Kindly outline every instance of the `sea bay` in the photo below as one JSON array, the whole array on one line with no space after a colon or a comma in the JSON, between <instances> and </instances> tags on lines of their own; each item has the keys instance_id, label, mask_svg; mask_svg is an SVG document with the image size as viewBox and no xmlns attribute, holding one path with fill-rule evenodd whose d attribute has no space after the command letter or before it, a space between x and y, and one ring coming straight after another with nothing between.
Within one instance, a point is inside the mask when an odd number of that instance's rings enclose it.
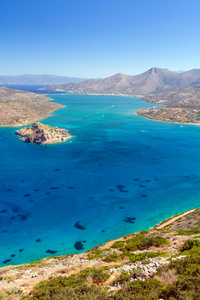
<instances>
[{"instance_id":1,"label":"sea bay","mask_svg":"<svg viewBox=\"0 0 200 300\"><path fill-rule=\"evenodd\" d=\"M192 208L199 207L200 199L199 185L200 181L200 127L151 121L137 116L137 109L154 106L137 98L105 96L52 95L53 100L66 106L40 122L48 125L62 127L68 129L73 137L70 141L61 144L41 146L22 142L14 134L15 128L0 128L0 139L1 143L0 152L1 157L0 166L0 218L1 222L0 237L0 265L17 264L37 260L50 254L57 255L76 253L86 250L96 245L132 232L148 229L168 217Z\"/></svg>"}]
</instances>

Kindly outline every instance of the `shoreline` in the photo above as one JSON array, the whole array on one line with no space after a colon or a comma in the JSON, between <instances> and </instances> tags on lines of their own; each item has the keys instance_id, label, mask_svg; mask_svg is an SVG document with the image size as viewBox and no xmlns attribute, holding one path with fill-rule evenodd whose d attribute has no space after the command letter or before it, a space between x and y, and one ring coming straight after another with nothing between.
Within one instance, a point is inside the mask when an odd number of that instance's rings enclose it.
<instances>
[{"instance_id":1,"label":"shoreline","mask_svg":"<svg viewBox=\"0 0 200 300\"><path fill-rule=\"evenodd\" d=\"M151 280L158 267L166 266L169 262L169 260L184 259L186 256L181 256L180 247L189 239L195 235L177 235L177 232L173 230L165 232L161 230L170 223L191 213L194 212L188 222L194 217L194 221L200 220L199 213L199 207L176 215L164 220L160 228L159 224L154 227L142 232L135 232L116 239L110 240L103 244L97 246L82 253L77 254L61 255L42 258L38 261L34 261L29 263L14 265L9 265L0 267L2 278L0 282L0 292L5 293L13 288L17 291L20 289L19 295L31 295L35 286L45 280L56 278L66 277L77 274L84 270L93 269L102 270L108 274L110 274L110 279L103 284L104 287L107 287L117 291L121 285L117 286L109 285L124 271L129 271L135 268L140 268L140 272L138 275L137 280ZM150 237L161 238L168 242L158 246L154 245L135 252L135 249L129 251L136 258L138 254L138 260L134 261L129 260L129 258L125 256L117 260L106 260L109 256L108 251L117 257L122 250L117 245L123 248L129 240L136 238L142 234L148 238ZM147 253L154 253L156 258L146 258ZM182 218L181 222L183 225L187 218ZM150 275L148 271L152 270L152 266L155 270ZM200 234L197 234L196 238L200 238ZM195 217L195 210L198 218ZM153 267L152 263L156 263Z\"/></svg>"},{"instance_id":2,"label":"shoreline","mask_svg":"<svg viewBox=\"0 0 200 300\"><path fill-rule=\"evenodd\" d=\"M0 125L0 128L6 128L4 127L10 128L8 127L15 128L20 127L29 126L33 123L38 122L46 118L50 117L53 112L57 111L57 110L65 107L63 104L62 106L54 109L46 115L43 117L39 119L35 119L30 122L27 124L11 125ZM49 100L45 101L48 102L55 100L53 99ZM61 105L61 104L54 102L53 103Z\"/></svg>"},{"instance_id":3,"label":"shoreline","mask_svg":"<svg viewBox=\"0 0 200 300\"><path fill-rule=\"evenodd\" d=\"M196 210L198 208L194 208L194 209L189 210L185 212L181 213L177 215L174 215L168 218L163 221L160 222L153 227L152 228L162 229L166 226L169 225L179 218L187 215L188 214L189 214Z\"/></svg>"},{"instance_id":4,"label":"shoreline","mask_svg":"<svg viewBox=\"0 0 200 300\"><path fill-rule=\"evenodd\" d=\"M162 120L158 120L149 118L142 115L139 115L137 112L137 116L140 117L144 118L151 121L160 122L172 124L179 125L187 125L200 126L200 123L185 123L177 122L173 122Z\"/></svg>"},{"instance_id":5,"label":"shoreline","mask_svg":"<svg viewBox=\"0 0 200 300\"><path fill-rule=\"evenodd\" d=\"M143 99L144 96L146 97L146 95L125 95L119 94L120 95L112 94L76 94L74 93L70 94L66 92L67 93L59 94L60 95L66 95L70 96L71 95L88 96L106 96L121 97L138 98L140 100L144 101L151 104L155 104ZM149 118L142 115L138 115L138 110L137 112L137 116L139 116L151 121L162 122L171 124L190 125L196 126L200 126L200 122L198 123L189 123L173 122L162 120L158 120ZM48 96L48 94L44 94L42 95ZM52 95L59 95L57 94L49 94Z\"/></svg>"},{"instance_id":6,"label":"shoreline","mask_svg":"<svg viewBox=\"0 0 200 300\"><path fill-rule=\"evenodd\" d=\"M135 231L119 237L109 240L108 240L102 244L98 244L92 248L87 249L82 252L77 253L73 253L67 254L71 257L78 257L84 255L89 251L97 247L102 247L115 241L121 241L124 237L134 235L139 233L140 232L149 232L161 229L163 229L168 225L169 225L178 219L187 215L193 212L199 208L197 207L183 212L176 215L172 215L172 216L156 224L148 229L140 231ZM19 266L28 265L33 263L36 261L30 261L26 263L14 264L13 264L2 266L0 266L0 270L6 268L12 267L16 268ZM62 257L67 255L60 254L62 255L50 256L45 256L38 260L38 261L42 261L48 259L52 259ZM69 139L73 137L71 135ZM67 141L62 141L64 142L68 141L66 140Z\"/></svg>"}]
</instances>

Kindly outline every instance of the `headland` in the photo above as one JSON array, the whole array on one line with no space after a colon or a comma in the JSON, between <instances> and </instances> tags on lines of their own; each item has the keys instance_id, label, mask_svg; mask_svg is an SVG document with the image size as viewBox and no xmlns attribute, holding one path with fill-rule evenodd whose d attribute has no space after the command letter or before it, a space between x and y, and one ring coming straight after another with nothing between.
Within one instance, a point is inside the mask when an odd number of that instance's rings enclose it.
<instances>
[{"instance_id":1,"label":"headland","mask_svg":"<svg viewBox=\"0 0 200 300\"><path fill-rule=\"evenodd\" d=\"M49 116L51 112L63 107L63 105L54 102L50 102L51 98L38 94L19 90L11 89L4 87L0 87L0 126L25 126Z\"/></svg>"}]
</instances>

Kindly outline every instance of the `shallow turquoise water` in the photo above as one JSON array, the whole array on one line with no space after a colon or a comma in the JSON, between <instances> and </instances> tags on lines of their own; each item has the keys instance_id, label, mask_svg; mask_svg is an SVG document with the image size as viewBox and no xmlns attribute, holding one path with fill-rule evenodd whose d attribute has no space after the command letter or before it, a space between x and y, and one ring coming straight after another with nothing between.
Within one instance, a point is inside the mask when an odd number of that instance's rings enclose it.
<instances>
[{"instance_id":1,"label":"shallow turquoise water","mask_svg":"<svg viewBox=\"0 0 200 300\"><path fill-rule=\"evenodd\" d=\"M41 146L23 143L14 133L15 128L0 128L0 171L0 219L1 223L0 234L0 265L15 264L37 260L43 257L52 255L45 251L56 251L54 255L69 253L81 252L98 244L135 231L148 229L160 221L170 216L192 208L200 206L200 126L179 125L150 121L136 115L137 109L153 106L136 98L97 96L53 95L54 100L67 106L58 110L42 121L43 123L67 128L73 136L71 140L61 144ZM75 249L82 246L81 250Z\"/></svg>"}]
</instances>

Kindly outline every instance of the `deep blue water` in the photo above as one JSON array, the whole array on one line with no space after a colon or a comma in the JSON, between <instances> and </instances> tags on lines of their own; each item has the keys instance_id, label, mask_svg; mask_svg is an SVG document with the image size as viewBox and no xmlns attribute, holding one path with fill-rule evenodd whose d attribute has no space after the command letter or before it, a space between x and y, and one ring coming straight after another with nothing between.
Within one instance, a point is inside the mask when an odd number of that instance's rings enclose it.
<instances>
[{"instance_id":1,"label":"deep blue water","mask_svg":"<svg viewBox=\"0 0 200 300\"><path fill-rule=\"evenodd\" d=\"M11 85L3 84L5 85L1 84L0 83L0 87L5 86L12 89L25 90L23 91L33 92L39 94L52 94L52 92L52 90L48 90L42 91L44 90L39 90L39 88L42 88L48 85L15 85L9 84ZM63 92L55 91L53 93L56 94L63 94Z\"/></svg>"},{"instance_id":2,"label":"deep blue water","mask_svg":"<svg viewBox=\"0 0 200 300\"><path fill-rule=\"evenodd\" d=\"M50 255L47 250L57 251L54 255L79 252L83 251L96 245L132 232L148 229L166 218L189 209L200 206L200 126L179 125L150 121L136 115L136 110L152 105L135 98L99 96L53 95L54 100L67 106L58 110L49 117L41 121L46 124L67 128L73 136L71 140L61 144L44 146L24 143L14 134L15 128L0 128L0 219L1 223L0 234L0 266L7 260L7 264L16 264L36 260ZM76 250L77 242L83 246L83 250Z\"/></svg>"}]
</instances>

